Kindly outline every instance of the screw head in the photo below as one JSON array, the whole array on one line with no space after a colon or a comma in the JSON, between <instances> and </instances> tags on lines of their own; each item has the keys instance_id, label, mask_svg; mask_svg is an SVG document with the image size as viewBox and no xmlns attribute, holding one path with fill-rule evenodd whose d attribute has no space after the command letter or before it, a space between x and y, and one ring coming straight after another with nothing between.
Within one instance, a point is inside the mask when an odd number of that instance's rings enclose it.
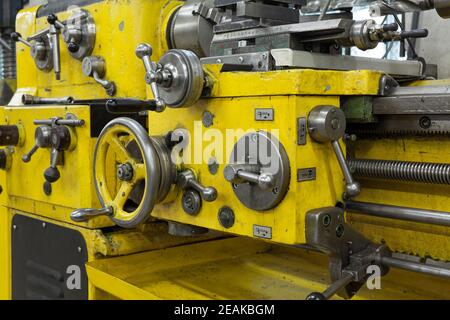
<instances>
[{"instance_id":1,"label":"screw head","mask_svg":"<svg viewBox=\"0 0 450 320\"><path fill-rule=\"evenodd\" d=\"M230 207L224 206L219 210L218 217L220 223L223 227L228 229L232 227L234 225L235 221L235 216L234 212Z\"/></svg>"},{"instance_id":2,"label":"screw head","mask_svg":"<svg viewBox=\"0 0 450 320\"><path fill-rule=\"evenodd\" d=\"M196 215L200 212L202 204L202 200L201 197L198 192L192 189L188 189L183 193L182 200L182 205L183 209L187 214L192 215Z\"/></svg>"},{"instance_id":3,"label":"screw head","mask_svg":"<svg viewBox=\"0 0 450 320\"><path fill-rule=\"evenodd\" d=\"M339 224L336 228L336 235L339 239L340 238L344 235L345 229L343 224Z\"/></svg>"}]
</instances>

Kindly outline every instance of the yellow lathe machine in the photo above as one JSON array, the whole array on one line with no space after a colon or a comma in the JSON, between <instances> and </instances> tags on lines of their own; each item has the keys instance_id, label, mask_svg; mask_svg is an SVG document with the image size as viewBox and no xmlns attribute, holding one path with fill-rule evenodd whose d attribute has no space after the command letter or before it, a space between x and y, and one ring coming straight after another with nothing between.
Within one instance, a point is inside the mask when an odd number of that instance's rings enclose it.
<instances>
[{"instance_id":1,"label":"yellow lathe machine","mask_svg":"<svg viewBox=\"0 0 450 320\"><path fill-rule=\"evenodd\" d=\"M1 90L0 131L0 298L5 299L370 299L450 299L450 101L450 80L437 80L424 59L392 60L349 55L351 47L366 51L384 43L404 43L429 35L426 29L407 30L396 14L434 10L443 18L450 18L450 0L374 1L218 0L175 1L171 0L59 0L21 10L9 32L3 29L1 62L12 98ZM373 19L354 20L353 6L357 2L376 16L395 18L378 23ZM17 66L17 90L14 59L4 58L15 49Z\"/></svg>"}]
</instances>

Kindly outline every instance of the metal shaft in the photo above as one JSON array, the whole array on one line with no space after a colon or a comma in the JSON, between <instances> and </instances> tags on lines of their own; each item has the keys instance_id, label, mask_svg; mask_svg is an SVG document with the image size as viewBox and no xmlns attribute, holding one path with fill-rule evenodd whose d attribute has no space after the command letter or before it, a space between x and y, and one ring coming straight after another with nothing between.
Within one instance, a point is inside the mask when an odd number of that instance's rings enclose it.
<instances>
[{"instance_id":1,"label":"metal shaft","mask_svg":"<svg viewBox=\"0 0 450 320\"><path fill-rule=\"evenodd\" d=\"M61 69L60 52L59 35L59 31L56 27L55 25L51 25L50 28L50 35L52 46L52 50L54 66L54 71L56 78L56 80L60 80Z\"/></svg>"},{"instance_id":2,"label":"metal shaft","mask_svg":"<svg viewBox=\"0 0 450 320\"><path fill-rule=\"evenodd\" d=\"M414 272L423 273L440 277L449 278L450 280L450 269L428 265L421 263L388 257L381 257L381 263L386 266L392 267Z\"/></svg>"},{"instance_id":3,"label":"metal shaft","mask_svg":"<svg viewBox=\"0 0 450 320\"><path fill-rule=\"evenodd\" d=\"M350 201L346 201L346 208L347 210L363 214L380 217L410 221L418 222L436 225L446 226L450 226L450 213L446 212L436 211L405 207L362 202Z\"/></svg>"},{"instance_id":4,"label":"metal shaft","mask_svg":"<svg viewBox=\"0 0 450 320\"><path fill-rule=\"evenodd\" d=\"M325 298L325 299L329 299L330 298L340 290L346 286L352 281L353 277L351 274L347 274L337 281L331 284L322 294Z\"/></svg>"}]
</instances>

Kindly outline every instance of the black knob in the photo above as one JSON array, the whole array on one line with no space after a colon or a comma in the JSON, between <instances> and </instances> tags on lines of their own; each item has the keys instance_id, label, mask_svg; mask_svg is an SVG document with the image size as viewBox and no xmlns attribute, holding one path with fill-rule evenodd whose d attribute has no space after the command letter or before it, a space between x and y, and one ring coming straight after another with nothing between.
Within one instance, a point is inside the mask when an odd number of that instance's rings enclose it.
<instances>
[{"instance_id":1,"label":"black knob","mask_svg":"<svg viewBox=\"0 0 450 320\"><path fill-rule=\"evenodd\" d=\"M5 150L3 149L1 149L0 152L0 169L6 169L7 163L7 154Z\"/></svg>"},{"instance_id":2,"label":"black knob","mask_svg":"<svg viewBox=\"0 0 450 320\"><path fill-rule=\"evenodd\" d=\"M10 35L11 39L16 42L18 42L20 38L22 38L21 34L17 32L12 32Z\"/></svg>"},{"instance_id":3,"label":"black knob","mask_svg":"<svg viewBox=\"0 0 450 320\"><path fill-rule=\"evenodd\" d=\"M414 29L416 30L402 31L401 36L402 39L411 38L423 38L427 37L429 32L428 31L427 29Z\"/></svg>"},{"instance_id":4,"label":"black knob","mask_svg":"<svg viewBox=\"0 0 450 320\"><path fill-rule=\"evenodd\" d=\"M310 294L306 297L306 300L327 300L323 294L318 292L314 292Z\"/></svg>"},{"instance_id":5,"label":"black knob","mask_svg":"<svg viewBox=\"0 0 450 320\"><path fill-rule=\"evenodd\" d=\"M385 24L382 26L382 30L386 32L391 31L397 31L399 27L400 26L396 23L392 23L388 24Z\"/></svg>"},{"instance_id":6,"label":"black knob","mask_svg":"<svg viewBox=\"0 0 450 320\"><path fill-rule=\"evenodd\" d=\"M44 176L47 182L52 183L56 182L60 178L60 174L59 170L55 167L50 167L46 169L44 173Z\"/></svg>"},{"instance_id":7,"label":"black knob","mask_svg":"<svg viewBox=\"0 0 450 320\"><path fill-rule=\"evenodd\" d=\"M49 14L47 18L48 23L52 25L54 25L58 19L58 17L54 14Z\"/></svg>"},{"instance_id":8,"label":"black knob","mask_svg":"<svg viewBox=\"0 0 450 320\"><path fill-rule=\"evenodd\" d=\"M75 53L79 51L80 48L78 44L74 42L70 42L68 45L68 49L71 53Z\"/></svg>"}]
</instances>

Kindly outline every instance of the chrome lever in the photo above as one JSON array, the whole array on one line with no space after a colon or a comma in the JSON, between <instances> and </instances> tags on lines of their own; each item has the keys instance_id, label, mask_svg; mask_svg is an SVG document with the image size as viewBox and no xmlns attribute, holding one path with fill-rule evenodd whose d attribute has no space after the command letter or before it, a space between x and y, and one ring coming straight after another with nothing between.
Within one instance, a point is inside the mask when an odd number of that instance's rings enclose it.
<instances>
[{"instance_id":1,"label":"chrome lever","mask_svg":"<svg viewBox=\"0 0 450 320\"><path fill-rule=\"evenodd\" d=\"M224 171L224 175L225 179L231 183L238 184L244 182L249 182L258 185L260 189L264 190L268 190L274 188L275 180L272 174L264 173L260 173L260 165L248 165L230 164L225 167Z\"/></svg>"},{"instance_id":2,"label":"chrome lever","mask_svg":"<svg viewBox=\"0 0 450 320\"><path fill-rule=\"evenodd\" d=\"M164 110L166 106L165 102L160 96L158 87L158 83L162 81L159 80L158 71L155 64L151 61L151 58L153 51L152 47L148 44L142 43L136 49L136 56L143 61L146 72L146 83L150 85L156 104L156 108L159 113Z\"/></svg>"},{"instance_id":3,"label":"chrome lever","mask_svg":"<svg viewBox=\"0 0 450 320\"><path fill-rule=\"evenodd\" d=\"M101 216L112 216L114 212L112 207L105 207L107 208L96 209L92 208L78 209L72 212L70 215L71 220L75 222L84 222L96 217Z\"/></svg>"},{"instance_id":4,"label":"chrome lever","mask_svg":"<svg viewBox=\"0 0 450 320\"><path fill-rule=\"evenodd\" d=\"M50 14L47 18L48 23L50 24L49 31L49 36L51 41L55 76L57 81L61 79L61 70L60 49L59 36L61 32L61 29L65 29L65 25L60 22L55 14Z\"/></svg>"},{"instance_id":5,"label":"chrome lever","mask_svg":"<svg viewBox=\"0 0 450 320\"><path fill-rule=\"evenodd\" d=\"M339 140L344 136L346 127L346 121L344 112L338 107L324 105L315 107L310 113L308 117L308 130L312 138L313 139L318 142L331 142L333 150L336 156L346 182L346 190L344 194L344 198L351 198L356 196L361 192L360 184L354 180L352 176L339 142Z\"/></svg>"}]
</instances>

